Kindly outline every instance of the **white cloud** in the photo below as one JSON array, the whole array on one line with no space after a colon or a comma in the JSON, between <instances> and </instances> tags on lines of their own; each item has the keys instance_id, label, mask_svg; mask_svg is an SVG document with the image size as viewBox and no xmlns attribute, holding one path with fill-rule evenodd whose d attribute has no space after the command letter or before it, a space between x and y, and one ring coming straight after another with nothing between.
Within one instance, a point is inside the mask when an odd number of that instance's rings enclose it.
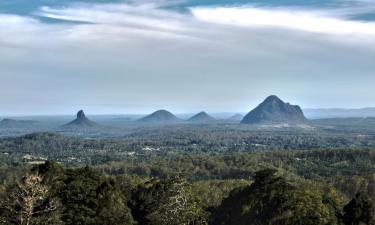
<instances>
[{"instance_id":1,"label":"white cloud","mask_svg":"<svg viewBox=\"0 0 375 225\"><path fill-rule=\"evenodd\" d=\"M109 7L104 8L100 8L100 10L93 8L54 9L43 7L40 15L46 17L56 19L72 21L93 23L100 24L108 24L128 26L143 27L151 29L174 30L178 31L182 29L181 24L173 18L175 20L168 20L171 18L163 18L162 15L158 16L158 17L151 15L146 16L142 14L143 10L148 10L143 8L141 12L139 8L122 5L117 8L109 10ZM149 10L152 12L152 9Z\"/></svg>"},{"instance_id":2,"label":"white cloud","mask_svg":"<svg viewBox=\"0 0 375 225\"><path fill-rule=\"evenodd\" d=\"M124 28L130 28L174 33L179 34L188 31L189 27L186 26L187 16L165 10L160 9L161 5L155 4L143 4L139 5L121 4L114 4L92 5L94 6L86 5L78 6L71 8L54 9L49 7L42 7L37 15L49 18L64 20L69 21L84 22L96 24L104 24L118 26Z\"/></svg>"},{"instance_id":3,"label":"white cloud","mask_svg":"<svg viewBox=\"0 0 375 225\"><path fill-rule=\"evenodd\" d=\"M331 34L358 35L375 35L375 22L351 21L339 18L329 17L322 12L306 11L294 11L282 9L270 9L250 7L229 7L199 8L200 7L191 9L192 14L198 19L206 22L219 23L241 26L258 27L275 27L305 31Z\"/></svg>"}]
</instances>

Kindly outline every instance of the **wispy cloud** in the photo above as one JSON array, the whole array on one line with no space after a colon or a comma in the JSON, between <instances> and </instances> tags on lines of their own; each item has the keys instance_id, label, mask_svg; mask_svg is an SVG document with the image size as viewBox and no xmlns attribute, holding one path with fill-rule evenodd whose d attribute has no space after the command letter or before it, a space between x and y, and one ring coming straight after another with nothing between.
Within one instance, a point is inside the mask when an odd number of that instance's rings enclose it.
<instances>
[{"instance_id":1,"label":"wispy cloud","mask_svg":"<svg viewBox=\"0 0 375 225\"><path fill-rule=\"evenodd\" d=\"M375 35L375 22L371 22L351 21L339 18L329 17L322 12L306 11L294 11L282 9L270 9L250 7L235 7L231 8L225 7L203 8L191 8L191 10L193 15L200 20L215 23L220 23L240 26L259 27L280 28L293 29L310 32L315 32L331 34L371 35Z\"/></svg>"},{"instance_id":2,"label":"wispy cloud","mask_svg":"<svg viewBox=\"0 0 375 225\"><path fill-rule=\"evenodd\" d=\"M164 10L158 9L158 5L154 4L138 5L121 4L115 5L109 4L111 5L102 5L86 6L71 8L54 9L49 7L42 7L40 11L37 14L44 17L72 21L85 22L99 24L106 24L119 25L133 27L141 27L150 29L173 30L179 31L183 29L181 22L184 18L178 14Z\"/></svg>"}]
</instances>

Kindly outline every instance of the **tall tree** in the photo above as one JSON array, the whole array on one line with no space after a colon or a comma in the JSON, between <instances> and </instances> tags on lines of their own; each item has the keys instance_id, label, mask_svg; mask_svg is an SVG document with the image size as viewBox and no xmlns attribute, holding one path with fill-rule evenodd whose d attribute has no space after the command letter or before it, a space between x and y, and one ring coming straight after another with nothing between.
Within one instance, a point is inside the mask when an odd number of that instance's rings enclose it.
<instances>
[{"instance_id":1,"label":"tall tree","mask_svg":"<svg viewBox=\"0 0 375 225\"><path fill-rule=\"evenodd\" d=\"M267 169L256 173L254 183L249 186L236 189L231 192L229 197L223 200L222 204L214 212L214 218L212 224L217 225L332 225L337 224L335 213L332 208L324 204L323 197L315 191L311 190L304 190L290 184L283 178L276 175L277 170Z\"/></svg>"},{"instance_id":2,"label":"tall tree","mask_svg":"<svg viewBox=\"0 0 375 225\"><path fill-rule=\"evenodd\" d=\"M98 224L105 225L132 225L134 221L129 208L128 209L126 198L118 189L114 180L110 178L100 174L88 167L80 169L69 169L65 171L63 176L59 179L54 181L57 195L59 196L63 205L65 206L62 219L68 225L94 225Z\"/></svg>"},{"instance_id":3,"label":"tall tree","mask_svg":"<svg viewBox=\"0 0 375 225\"><path fill-rule=\"evenodd\" d=\"M190 185L186 181L186 180L179 176L176 176L167 181L166 190L158 202L158 208L151 214L149 216L153 222L152 224L159 225L175 225L206 224L205 213L201 206L199 201L194 197Z\"/></svg>"},{"instance_id":4,"label":"tall tree","mask_svg":"<svg viewBox=\"0 0 375 225\"><path fill-rule=\"evenodd\" d=\"M62 224L59 211L60 207L60 203L57 198L52 198L49 186L43 184L43 177L38 174L28 174L17 184L13 190L5 194L5 196L1 205L2 213L2 223L5 224L33 225L42 224Z\"/></svg>"}]
</instances>

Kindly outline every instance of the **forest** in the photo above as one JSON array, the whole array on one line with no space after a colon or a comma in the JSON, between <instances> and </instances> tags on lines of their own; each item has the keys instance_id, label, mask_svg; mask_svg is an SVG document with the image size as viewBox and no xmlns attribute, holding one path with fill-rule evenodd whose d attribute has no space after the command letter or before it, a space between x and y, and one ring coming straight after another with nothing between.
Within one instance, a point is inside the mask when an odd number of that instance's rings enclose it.
<instances>
[{"instance_id":1,"label":"forest","mask_svg":"<svg viewBox=\"0 0 375 225\"><path fill-rule=\"evenodd\" d=\"M3 184L1 191L0 220L1 224L120 224L128 225L135 224L175 225L200 224L226 225L273 224L342 225L365 224L374 224L375 220L374 214L375 206L372 198L375 190L375 174L341 177L332 177L321 179L304 179L300 177L284 176L280 170L272 168L257 170L248 179L222 180L210 180L192 181L177 173L171 175L167 178L160 178L142 177L128 174L114 175L108 175L88 166L84 167L69 168L52 161L46 161L45 163L33 166L18 172L24 175L16 181ZM12 169L5 180L9 180L10 176L18 177Z\"/></svg>"},{"instance_id":2,"label":"forest","mask_svg":"<svg viewBox=\"0 0 375 225\"><path fill-rule=\"evenodd\" d=\"M73 135L54 132L42 132L13 137L0 138L0 224L75 224L174 225L320 225L346 225L375 224L375 141L373 128L360 129L351 127L337 129L333 128L307 129L256 129L244 127L209 125L176 125L172 126L138 128L130 133L120 136L104 137Z\"/></svg>"}]
</instances>

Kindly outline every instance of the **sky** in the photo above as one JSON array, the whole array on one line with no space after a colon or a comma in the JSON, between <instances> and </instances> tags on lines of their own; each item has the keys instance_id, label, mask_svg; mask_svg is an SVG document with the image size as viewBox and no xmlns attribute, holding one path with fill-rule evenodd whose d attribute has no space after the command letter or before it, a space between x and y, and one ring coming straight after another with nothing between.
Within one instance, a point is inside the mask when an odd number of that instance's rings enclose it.
<instances>
[{"instance_id":1,"label":"sky","mask_svg":"<svg viewBox=\"0 0 375 225\"><path fill-rule=\"evenodd\" d=\"M270 94L277 95L284 100L305 108L358 108L375 106L375 0L155 0L151 1L145 0L124 1L120 0L0 0L0 115L73 114L80 108L91 114L112 114L147 113L163 108L178 113L201 111L214 112L248 112Z\"/></svg>"}]
</instances>

